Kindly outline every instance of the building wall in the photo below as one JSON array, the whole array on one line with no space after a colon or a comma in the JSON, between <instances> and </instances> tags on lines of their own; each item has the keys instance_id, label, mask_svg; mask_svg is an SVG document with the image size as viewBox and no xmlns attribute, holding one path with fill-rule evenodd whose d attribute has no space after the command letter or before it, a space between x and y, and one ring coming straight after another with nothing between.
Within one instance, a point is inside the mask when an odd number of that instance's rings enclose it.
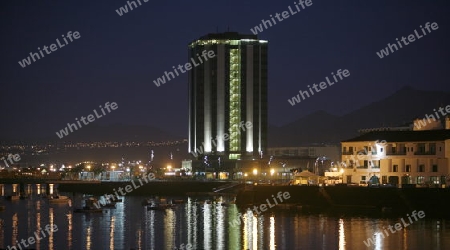
<instances>
[{"instance_id":1,"label":"building wall","mask_svg":"<svg viewBox=\"0 0 450 250\"><path fill-rule=\"evenodd\" d=\"M310 157L315 158L324 156L332 161L340 161L341 157L340 146L321 146L319 147L279 147L269 148L267 154L273 156L280 156L284 155L289 156L293 156Z\"/></svg>"},{"instance_id":2,"label":"building wall","mask_svg":"<svg viewBox=\"0 0 450 250\"><path fill-rule=\"evenodd\" d=\"M389 142L384 146L377 146L375 142L346 142L342 143L342 165L344 168L343 178L346 183L349 175L352 183L360 183L364 180L368 180L374 175L380 178L380 182L384 184L392 183L397 185L408 184L440 184L438 185L446 184L446 178L449 174L449 160L450 152L449 148L450 140L444 141L416 142ZM377 150L365 150L365 145L368 149L372 148ZM371 161L375 164L366 164Z\"/></svg>"}]
</instances>

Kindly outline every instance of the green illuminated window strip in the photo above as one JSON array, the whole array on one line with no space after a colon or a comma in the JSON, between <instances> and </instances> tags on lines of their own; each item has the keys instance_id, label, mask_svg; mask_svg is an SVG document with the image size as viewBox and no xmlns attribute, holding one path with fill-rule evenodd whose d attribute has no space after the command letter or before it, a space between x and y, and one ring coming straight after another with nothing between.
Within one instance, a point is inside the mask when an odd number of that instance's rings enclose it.
<instances>
[{"instance_id":1,"label":"green illuminated window strip","mask_svg":"<svg viewBox=\"0 0 450 250\"><path fill-rule=\"evenodd\" d=\"M239 49L230 49L230 71L229 75L230 83L230 108L229 106L230 114L229 126L230 128L230 152L236 152L240 151L240 143L239 126L241 113L240 92L240 53Z\"/></svg>"}]
</instances>

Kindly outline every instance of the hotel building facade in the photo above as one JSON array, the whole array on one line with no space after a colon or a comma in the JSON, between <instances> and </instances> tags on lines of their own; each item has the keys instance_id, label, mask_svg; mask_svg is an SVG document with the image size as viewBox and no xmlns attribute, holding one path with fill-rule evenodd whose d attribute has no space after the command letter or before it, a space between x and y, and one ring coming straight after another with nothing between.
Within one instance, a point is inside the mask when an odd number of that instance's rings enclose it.
<instances>
[{"instance_id":1,"label":"hotel building facade","mask_svg":"<svg viewBox=\"0 0 450 250\"><path fill-rule=\"evenodd\" d=\"M267 145L267 59L268 41L259 40L256 35L245 35L234 32L226 32L224 33L210 34L203 36L189 44L189 58L197 58L204 50L208 51L213 50L216 56L189 71L189 152L198 155L197 160L206 155L222 156L224 160L249 159L266 151ZM250 126L242 126L246 124Z\"/></svg>"}]
</instances>

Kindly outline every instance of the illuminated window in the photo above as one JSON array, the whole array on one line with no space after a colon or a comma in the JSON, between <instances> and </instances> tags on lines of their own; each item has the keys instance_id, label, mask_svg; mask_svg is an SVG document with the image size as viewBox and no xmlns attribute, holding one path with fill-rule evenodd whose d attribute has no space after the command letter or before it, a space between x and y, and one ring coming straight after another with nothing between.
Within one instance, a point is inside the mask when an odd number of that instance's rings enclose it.
<instances>
[{"instance_id":1,"label":"illuminated window","mask_svg":"<svg viewBox=\"0 0 450 250\"><path fill-rule=\"evenodd\" d=\"M240 136L239 125L241 121L241 109L240 94L241 90L240 71L240 49L230 49L230 68L229 77L230 81L229 100L230 120L229 118L230 142L230 152L236 152L240 151Z\"/></svg>"},{"instance_id":2,"label":"illuminated window","mask_svg":"<svg viewBox=\"0 0 450 250\"><path fill-rule=\"evenodd\" d=\"M417 184L424 184L425 179L424 176L418 176L417 179Z\"/></svg>"},{"instance_id":3,"label":"illuminated window","mask_svg":"<svg viewBox=\"0 0 450 250\"><path fill-rule=\"evenodd\" d=\"M440 184L439 177L435 176L431 176L430 179L430 183L435 184Z\"/></svg>"},{"instance_id":4,"label":"illuminated window","mask_svg":"<svg viewBox=\"0 0 450 250\"><path fill-rule=\"evenodd\" d=\"M229 159L235 159L235 160L240 158L240 154L230 154L229 157Z\"/></svg>"},{"instance_id":5,"label":"illuminated window","mask_svg":"<svg viewBox=\"0 0 450 250\"><path fill-rule=\"evenodd\" d=\"M387 176L382 176L382 184L387 184L388 182Z\"/></svg>"}]
</instances>

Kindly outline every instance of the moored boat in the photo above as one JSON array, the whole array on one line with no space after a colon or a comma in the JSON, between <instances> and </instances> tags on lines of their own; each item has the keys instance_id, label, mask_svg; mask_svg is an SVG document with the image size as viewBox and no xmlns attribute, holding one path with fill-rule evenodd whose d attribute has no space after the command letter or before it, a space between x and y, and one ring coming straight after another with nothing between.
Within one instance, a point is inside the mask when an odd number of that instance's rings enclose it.
<instances>
[{"instance_id":1,"label":"moored boat","mask_svg":"<svg viewBox=\"0 0 450 250\"><path fill-rule=\"evenodd\" d=\"M85 200L85 206L81 208L77 208L72 212L77 213L102 213L103 211L103 209L99 207L98 208L99 203L98 200L92 197L91 197Z\"/></svg>"},{"instance_id":2,"label":"moored boat","mask_svg":"<svg viewBox=\"0 0 450 250\"><path fill-rule=\"evenodd\" d=\"M52 195L53 196L49 196L48 199L49 203L55 204L60 203L66 203L71 200L70 199L68 196Z\"/></svg>"}]
</instances>

